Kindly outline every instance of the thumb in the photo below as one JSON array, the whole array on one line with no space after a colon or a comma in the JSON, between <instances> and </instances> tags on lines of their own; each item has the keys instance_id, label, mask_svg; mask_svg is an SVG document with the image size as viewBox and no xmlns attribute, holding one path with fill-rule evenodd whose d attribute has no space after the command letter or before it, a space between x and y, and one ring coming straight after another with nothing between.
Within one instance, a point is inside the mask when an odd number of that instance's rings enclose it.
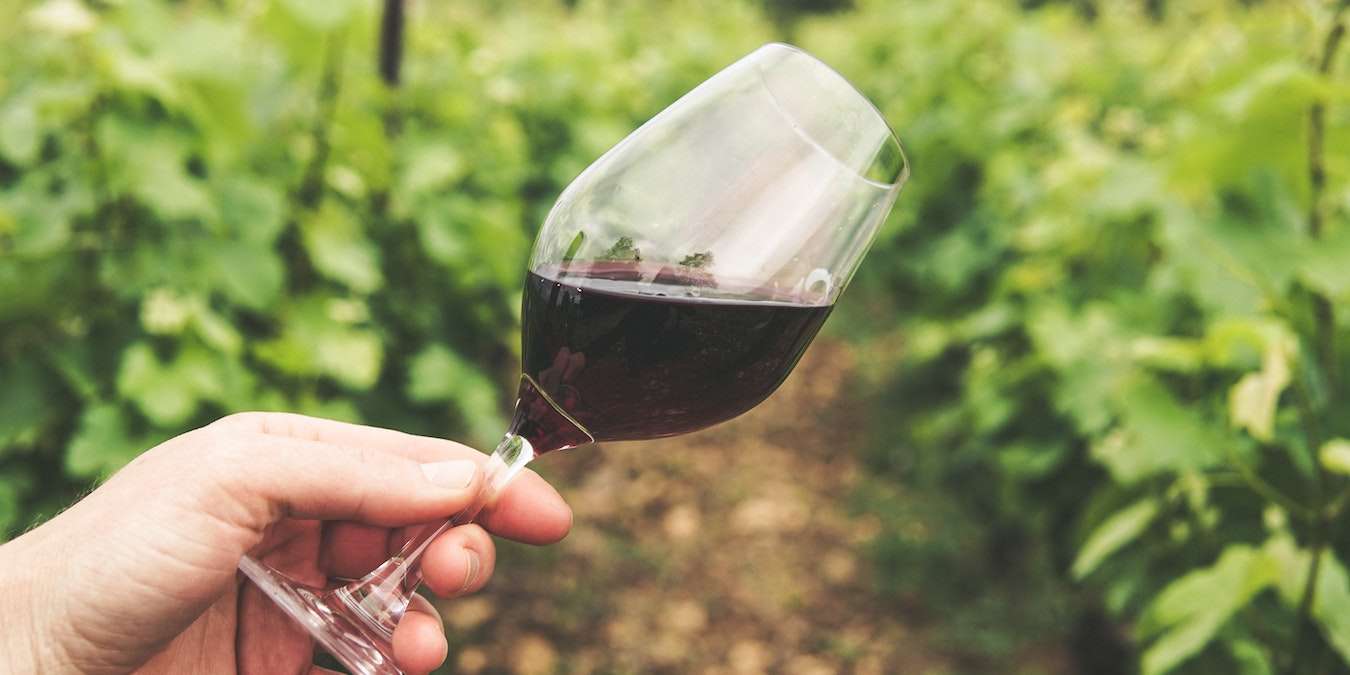
<instances>
[{"instance_id":1,"label":"thumb","mask_svg":"<svg viewBox=\"0 0 1350 675\"><path fill-rule=\"evenodd\" d=\"M285 517L328 520L349 520L390 527L422 523L445 518L469 506L482 484L477 463L467 459L420 463L396 454L330 442L240 431L233 443L244 464L225 474L233 475L234 491L266 508L269 523Z\"/></svg>"}]
</instances>

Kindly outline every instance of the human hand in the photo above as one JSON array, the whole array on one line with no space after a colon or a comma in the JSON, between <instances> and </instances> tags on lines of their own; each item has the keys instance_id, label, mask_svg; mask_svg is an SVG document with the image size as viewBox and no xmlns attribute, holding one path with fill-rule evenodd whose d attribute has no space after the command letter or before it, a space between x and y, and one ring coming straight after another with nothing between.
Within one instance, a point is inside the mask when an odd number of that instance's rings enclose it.
<instances>
[{"instance_id":1,"label":"human hand","mask_svg":"<svg viewBox=\"0 0 1350 675\"><path fill-rule=\"evenodd\" d=\"M321 587L336 578L358 578L385 560L401 543L400 527L441 520L468 505L485 455L454 442L282 413L243 413L176 437L146 452L64 513L0 548L0 665L15 673L41 673L308 674L330 672L312 665L313 646L307 634L235 571L245 553L303 583ZM493 572L495 551L487 532L539 545L561 539L571 527L571 512L560 496L540 477L527 470L513 482L478 522L452 529L432 542L421 563L426 586L443 598L479 590ZM448 647L436 612L427 601L417 597L394 634L395 660L408 673L430 672L444 660Z\"/></svg>"}]
</instances>

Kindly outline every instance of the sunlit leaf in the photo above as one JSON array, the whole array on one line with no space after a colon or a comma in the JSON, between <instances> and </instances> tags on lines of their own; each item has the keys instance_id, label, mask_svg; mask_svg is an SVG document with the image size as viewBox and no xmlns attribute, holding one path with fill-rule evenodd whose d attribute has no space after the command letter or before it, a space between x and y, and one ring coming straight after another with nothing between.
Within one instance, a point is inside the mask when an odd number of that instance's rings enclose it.
<instances>
[{"instance_id":1,"label":"sunlit leaf","mask_svg":"<svg viewBox=\"0 0 1350 675\"><path fill-rule=\"evenodd\" d=\"M169 364L162 364L148 344L139 343L128 348L123 354L118 374L117 387L120 393L136 403L143 414L160 426L169 427L183 423L196 410L198 396L191 381L184 377Z\"/></svg>"},{"instance_id":2,"label":"sunlit leaf","mask_svg":"<svg viewBox=\"0 0 1350 675\"><path fill-rule=\"evenodd\" d=\"M304 221L302 228L306 248L317 269L326 276L343 283L354 290L363 293L369 293L377 289L384 281L379 266L379 252L365 236L356 220L347 211L330 200L318 211Z\"/></svg>"},{"instance_id":3,"label":"sunlit leaf","mask_svg":"<svg viewBox=\"0 0 1350 675\"><path fill-rule=\"evenodd\" d=\"M1273 437L1275 414L1280 394L1290 382L1290 360L1294 347L1289 340L1283 340L1266 347L1261 372L1245 374L1231 389L1229 399L1230 416L1234 425L1245 429L1258 440L1269 441Z\"/></svg>"},{"instance_id":4,"label":"sunlit leaf","mask_svg":"<svg viewBox=\"0 0 1350 675\"><path fill-rule=\"evenodd\" d=\"M255 178L238 178L225 182L217 188L218 208L222 222L226 225L228 232L257 244L270 244L275 240L284 225L285 211L284 197L277 188Z\"/></svg>"},{"instance_id":5,"label":"sunlit leaf","mask_svg":"<svg viewBox=\"0 0 1350 675\"><path fill-rule=\"evenodd\" d=\"M275 338L255 344L253 350L258 357L282 373L304 377L327 377L351 389L364 390L374 385L382 369L384 354L383 344L377 334L367 328L351 325L332 316L323 300L317 297L309 297L291 305L284 314L281 334Z\"/></svg>"},{"instance_id":6,"label":"sunlit leaf","mask_svg":"<svg viewBox=\"0 0 1350 675\"><path fill-rule=\"evenodd\" d=\"M1236 640L1229 643L1229 653L1238 666L1237 675L1274 675L1275 671L1272 661L1267 649L1263 648L1258 642L1247 640Z\"/></svg>"},{"instance_id":7,"label":"sunlit leaf","mask_svg":"<svg viewBox=\"0 0 1350 675\"><path fill-rule=\"evenodd\" d=\"M201 338L205 343L228 354L237 354L242 348L243 339L238 330L224 317L210 308L204 303L199 303L194 307L193 316L193 324Z\"/></svg>"},{"instance_id":8,"label":"sunlit leaf","mask_svg":"<svg viewBox=\"0 0 1350 675\"><path fill-rule=\"evenodd\" d=\"M28 14L28 21L33 27L66 37L87 33L95 28L98 18L78 0L48 0L33 8Z\"/></svg>"},{"instance_id":9,"label":"sunlit leaf","mask_svg":"<svg viewBox=\"0 0 1350 675\"><path fill-rule=\"evenodd\" d=\"M380 371L384 349L378 337L367 331L346 331L330 333L317 340L315 357L318 369L339 382L355 389L367 389L375 383Z\"/></svg>"},{"instance_id":10,"label":"sunlit leaf","mask_svg":"<svg viewBox=\"0 0 1350 675\"><path fill-rule=\"evenodd\" d=\"M1343 565L1332 552L1326 552L1320 568L1313 612L1327 640L1345 662L1350 662L1350 576Z\"/></svg>"},{"instance_id":11,"label":"sunlit leaf","mask_svg":"<svg viewBox=\"0 0 1350 675\"><path fill-rule=\"evenodd\" d=\"M1337 438L1328 441L1322 445L1319 451L1319 458L1323 467L1332 472L1344 475L1350 475L1350 441L1342 438Z\"/></svg>"},{"instance_id":12,"label":"sunlit leaf","mask_svg":"<svg viewBox=\"0 0 1350 675\"><path fill-rule=\"evenodd\" d=\"M36 158L39 149L41 138L36 107L31 99L17 98L0 105L0 155L17 165L22 166L29 164Z\"/></svg>"},{"instance_id":13,"label":"sunlit leaf","mask_svg":"<svg viewBox=\"0 0 1350 675\"><path fill-rule=\"evenodd\" d=\"M103 403L88 407L80 417L78 429L66 448L65 463L66 469L73 475L87 477L97 477L110 474L150 447L153 439L132 436L121 412L114 404Z\"/></svg>"},{"instance_id":14,"label":"sunlit leaf","mask_svg":"<svg viewBox=\"0 0 1350 675\"><path fill-rule=\"evenodd\" d=\"M350 18L357 9L358 5L354 0L285 0L284 4L288 10L309 27L316 30L329 30L337 27Z\"/></svg>"},{"instance_id":15,"label":"sunlit leaf","mask_svg":"<svg viewBox=\"0 0 1350 675\"><path fill-rule=\"evenodd\" d=\"M262 309L273 303L279 295L284 281L284 269L281 260L271 247L250 245L240 242L222 242L210 250L209 271L215 285L231 300L250 309Z\"/></svg>"},{"instance_id":16,"label":"sunlit leaf","mask_svg":"<svg viewBox=\"0 0 1350 675\"><path fill-rule=\"evenodd\" d=\"M1213 566L1192 571L1168 585L1149 606L1142 627L1145 632L1159 636L1142 655L1141 672L1147 675L1159 675L1170 672L1205 647L1236 612L1248 603L1256 594L1276 581L1280 570L1257 550L1241 545L1229 545Z\"/></svg>"},{"instance_id":17,"label":"sunlit leaf","mask_svg":"<svg viewBox=\"0 0 1350 675\"><path fill-rule=\"evenodd\" d=\"M1116 429L1096 442L1091 449L1092 456L1106 466L1117 481L1131 483L1159 472L1204 468L1222 462L1226 445L1235 441L1222 432L1222 427L1201 416L1198 411L1185 405L1155 380L1141 378L1123 386L1119 398L1121 409L1121 423Z\"/></svg>"},{"instance_id":18,"label":"sunlit leaf","mask_svg":"<svg viewBox=\"0 0 1350 675\"><path fill-rule=\"evenodd\" d=\"M407 195L419 195L433 191L451 188L454 182L466 175L469 169L461 155L452 148L443 144L426 144L412 149L406 165L401 172L399 186Z\"/></svg>"},{"instance_id":19,"label":"sunlit leaf","mask_svg":"<svg viewBox=\"0 0 1350 675\"><path fill-rule=\"evenodd\" d=\"M480 370L443 346L432 345L419 352L409 363L407 392L410 399L421 402L451 401L468 425L470 434L475 441L484 442L497 438L506 428L500 413L496 387Z\"/></svg>"},{"instance_id":20,"label":"sunlit leaf","mask_svg":"<svg viewBox=\"0 0 1350 675\"><path fill-rule=\"evenodd\" d=\"M1108 557L1140 536L1149 526L1158 514L1158 504L1155 499L1145 498L1117 512L1105 520L1088 536L1072 566L1072 574L1080 579L1090 574Z\"/></svg>"}]
</instances>

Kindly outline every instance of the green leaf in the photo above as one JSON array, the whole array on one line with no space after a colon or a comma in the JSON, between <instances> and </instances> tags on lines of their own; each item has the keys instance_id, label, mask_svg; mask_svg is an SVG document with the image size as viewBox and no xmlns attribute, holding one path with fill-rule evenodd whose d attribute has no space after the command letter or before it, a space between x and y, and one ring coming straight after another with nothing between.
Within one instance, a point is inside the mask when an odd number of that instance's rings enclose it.
<instances>
[{"instance_id":1,"label":"green leaf","mask_svg":"<svg viewBox=\"0 0 1350 675\"><path fill-rule=\"evenodd\" d=\"M452 402L469 428L474 441L484 442L499 436L506 426L498 407L496 387L481 371L442 345L431 345L419 352L409 363L407 393L410 399L424 403L447 401Z\"/></svg>"},{"instance_id":2,"label":"green leaf","mask_svg":"<svg viewBox=\"0 0 1350 675\"><path fill-rule=\"evenodd\" d=\"M77 431L67 446L65 460L67 472L79 477L97 477L109 475L154 444L149 438L133 438L120 411L114 404L102 403L89 406L81 416Z\"/></svg>"},{"instance_id":3,"label":"green leaf","mask_svg":"<svg viewBox=\"0 0 1350 675\"><path fill-rule=\"evenodd\" d=\"M21 360L11 364L0 362L0 457L13 446L30 444L39 438L39 434L43 426L53 415L48 399L50 395L42 370L32 362Z\"/></svg>"},{"instance_id":4,"label":"green leaf","mask_svg":"<svg viewBox=\"0 0 1350 675\"><path fill-rule=\"evenodd\" d=\"M1260 644L1250 640L1234 640L1227 643L1230 655L1238 667L1237 675L1274 675L1274 669L1267 649Z\"/></svg>"},{"instance_id":5,"label":"green leaf","mask_svg":"<svg viewBox=\"0 0 1350 675\"><path fill-rule=\"evenodd\" d=\"M1161 472L1206 468L1222 462L1226 445L1237 441L1222 431L1223 427L1208 420L1196 409L1186 405L1154 379L1138 376L1122 386L1118 395L1122 421L1115 429L1098 440L1091 447L1092 456L1107 467L1118 482L1129 484Z\"/></svg>"},{"instance_id":6,"label":"green leaf","mask_svg":"<svg viewBox=\"0 0 1350 675\"><path fill-rule=\"evenodd\" d=\"M10 251L5 250L4 242L0 240L0 255L9 252L18 257L45 258L61 251L71 239L71 219L88 211L86 201L74 186L70 186L59 194L52 194L53 184L57 182L54 176L39 170L30 172L12 190L0 191L0 233L10 230Z\"/></svg>"},{"instance_id":7,"label":"green leaf","mask_svg":"<svg viewBox=\"0 0 1350 675\"><path fill-rule=\"evenodd\" d=\"M88 343L79 343L69 343L53 347L46 352L51 364L60 375L64 384L73 390L78 396L87 401L97 399L100 384L95 378L90 355L91 350Z\"/></svg>"},{"instance_id":8,"label":"green leaf","mask_svg":"<svg viewBox=\"0 0 1350 675\"><path fill-rule=\"evenodd\" d=\"M1312 614L1327 640L1346 662L1350 662L1350 578L1344 566L1331 551L1326 551L1321 560L1315 598L1312 607ZM1296 608L1302 601L1311 560L1309 551L1298 547L1291 535L1285 531L1272 536L1263 546L1262 553L1277 572L1277 589L1282 600L1288 608Z\"/></svg>"},{"instance_id":9,"label":"green leaf","mask_svg":"<svg viewBox=\"0 0 1350 675\"><path fill-rule=\"evenodd\" d=\"M217 208L228 233L236 235L251 243L269 245L273 243L285 225L286 207L283 195L279 190L260 179L250 178L237 178L223 183L217 188Z\"/></svg>"},{"instance_id":10,"label":"green leaf","mask_svg":"<svg viewBox=\"0 0 1350 675\"><path fill-rule=\"evenodd\" d=\"M419 241L421 248L432 261L454 269L460 268L469 257L469 247L455 221L455 215L452 209L433 208L427 210L417 218Z\"/></svg>"},{"instance_id":11,"label":"green leaf","mask_svg":"<svg viewBox=\"0 0 1350 675\"><path fill-rule=\"evenodd\" d=\"M107 50L106 63L108 74L117 88L129 93L140 93L158 100L167 106L177 106L181 100L180 90L167 71L166 67L141 56L123 47L118 47Z\"/></svg>"},{"instance_id":12,"label":"green leaf","mask_svg":"<svg viewBox=\"0 0 1350 675\"><path fill-rule=\"evenodd\" d=\"M306 249L319 272L330 278L343 283L359 293L369 293L379 288L384 281L379 266L379 252L365 236L356 220L343 208L329 201L304 222L302 228Z\"/></svg>"},{"instance_id":13,"label":"green leaf","mask_svg":"<svg viewBox=\"0 0 1350 675\"><path fill-rule=\"evenodd\" d=\"M212 247L208 257L209 273L215 286L221 290L226 297L240 305L256 310L263 310L277 300L283 285L285 272L280 258L271 247L256 246L241 242L229 242L221 241Z\"/></svg>"},{"instance_id":14,"label":"green leaf","mask_svg":"<svg viewBox=\"0 0 1350 675\"><path fill-rule=\"evenodd\" d=\"M1235 428L1244 428L1256 439L1267 442L1273 439L1275 415L1280 395L1290 382L1290 360L1295 347L1291 338L1268 345L1263 357L1262 371L1245 374L1230 391L1229 402L1230 417Z\"/></svg>"},{"instance_id":15,"label":"green leaf","mask_svg":"<svg viewBox=\"0 0 1350 675\"><path fill-rule=\"evenodd\" d=\"M0 541L4 541L7 532L19 524L22 514L20 502L21 494L19 486L13 478L6 476L0 478Z\"/></svg>"},{"instance_id":16,"label":"green leaf","mask_svg":"<svg viewBox=\"0 0 1350 675\"><path fill-rule=\"evenodd\" d=\"M1350 227L1341 227L1331 231L1327 236L1320 240L1308 242L1298 256L1299 264L1299 277L1313 289L1321 293L1338 305L1350 302L1350 266L1345 263L1350 259Z\"/></svg>"},{"instance_id":17,"label":"green leaf","mask_svg":"<svg viewBox=\"0 0 1350 675\"><path fill-rule=\"evenodd\" d=\"M1241 83L1218 99L1219 108L1233 118L1244 118L1252 115L1254 107L1261 105L1274 105L1284 109L1305 107L1327 92L1327 87L1323 81L1296 59L1288 58L1267 65L1243 79Z\"/></svg>"},{"instance_id":18,"label":"green leaf","mask_svg":"<svg viewBox=\"0 0 1350 675\"><path fill-rule=\"evenodd\" d=\"M37 109L32 100L26 97L10 100L0 110L0 155L19 166L27 166L36 159L41 140Z\"/></svg>"},{"instance_id":19,"label":"green leaf","mask_svg":"<svg viewBox=\"0 0 1350 675\"><path fill-rule=\"evenodd\" d=\"M97 16L89 10L78 0L48 0L30 10L27 17L29 24L41 30L66 37L92 32L97 24Z\"/></svg>"},{"instance_id":20,"label":"green leaf","mask_svg":"<svg viewBox=\"0 0 1350 675\"><path fill-rule=\"evenodd\" d=\"M433 194L452 189L455 183L467 175L469 167L459 152L447 144L428 143L413 148L399 178L399 188L408 198L415 198L424 194Z\"/></svg>"},{"instance_id":21,"label":"green leaf","mask_svg":"<svg viewBox=\"0 0 1350 675\"><path fill-rule=\"evenodd\" d=\"M175 427L185 422L196 410L198 398L194 383L170 366L160 362L149 345L137 342L123 353L117 379L118 392L134 402L144 415L160 427Z\"/></svg>"},{"instance_id":22,"label":"green leaf","mask_svg":"<svg viewBox=\"0 0 1350 675\"><path fill-rule=\"evenodd\" d=\"M1319 450L1319 458L1323 466L1331 472L1350 476L1350 439L1336 438L1326 442Z\"/></svg>"},{"instance_id":23,"label":"green leaf","mask_svg":"<svg viewBox=\"0 0 1350 675\"><path fill-rule=\"evenodd\" d=\"M1079 430L1086 434L1099 434L1110 425L1113 416L1110 406L1104 404L1124 388L1123 383L1130 374L1130 362L1123 358L1103 358L1127 352L1128 347L1122 343L1129 333L1109 307L1095 305L1075 315L1064 304L1048 302L1030 310L1026 319L1026 327L1035 345L1038 356L1055 369L1062 381L1053 391L1056 407L1070 416Z\"/></svg>"},{"instance_id":24,"label":"green leaf","mask_svg":"<svg viewBox=\"0 0 1350 675\"><path fill-rule=\"evenodd\" d=\"M1066 446L1060 445L1031 444L1013 444L998 450L998 463L1001 469L1010 475L1025 480L1032 480L1046 476L1062 463L1068 454Z\"/></svg>"},{"instance_id":25,"label":"green leaf","mask_svg":"<svg viewBox=\"0 0 1350 675\"><path fill-rule=\"evenodd\" d=\"M243 339L238 331L232 324L219 314L214 311L203 302L199 302L194 308L193 315L193 324L204 343L231 355L238 354L242 347Z\"/></svg>"},{"instance_id":26,"label":"green leaf","mask_svg":"<svg viewBox=\"0 0 1350 675\"><path fill-rule=\"evenodd\" d=\"M325 335L315 343L317 368L340 383L354 389L363 390L373 386L379 375L383 353L383 345L377 336L369 331L349 330Z\"/></svg>"},{"instance_id":27,"label":"green leaf","mask_svg":"<svg viewBox=\"0 0 1350 675\"><path fill-rule=\"evenodd\" d=\"M1190 339L1154 336L1144 336L1131 341L1130 348L1132 358L1142 365L1156 370L1168 372L1193 373L1200 371L1206 365L1204 345L1199 341Z\"/></svg>"},{"instance_id":28,"label":"green leaf","mask_svg":"<svg viewBox=\"0 0 1350 675\"><path fill-rule=\"evenodd\" d=\"M454 395L456 378L461 375L464 365L457 355L441 345L433 345L424 349L412 358L409 364L407 394L414 401L424 403L450 400Z\"/></svg>"},{"instance_id":29,"label":"green leaf","mask_svg":"<svg viewBox=\"0 0 1350 675\"><path fill-rule=\"evenodd\" d=\"M284 0L284 5L290 12L294 16L311 29L325 31L333 29L349 20L359 7L354 0Z\"/></svg>"},{"instance_id":30,"label":"green leaf","mask_svg":"<svg viewBox=\"0 0 1350 675\"><path fill-rule=\"evenodd\" d=\"M1329 551L1324 554L1320 567L1313 613L1327 640L1346 663L1350 663L1350 578L1344 565Z\"/></svg>"},{"instance_id":31,"label":"green leaf","mask_svg":"<svg viewBox=\"0 0 1350 675\"><path fill-rule=\"evenodd\" d=\"M1115 513L1099 525L1088 537L1072 566L1072 572L1075 578L1081 579L1092 573L1105 559L1137 538L1146 531L1158 514L1158 506L1155 499L1145 498Z\"/></svg>"},{"instance_id":32,"label":"green leaf","mask_svg":"<svg viewBox=\"0 0 1350 675\"><path fill-rule=\"evenodd\" d=\"M355 391L369 389L378 379L383 360L383 344L378 335L369 329L353 325L345 314L347 304L327 302L323 297L311 296L289 306L284 312L281 333L278 337L255 344L252 350L260 359L285 374L303 377L326 377Z\"/></svg>"},{"instance_id":33,"label":"green leaf","mask_svg":"<svg viewBox=\"0 0 1350 675\"><path fill-rule=\"evenodd\" d=\"M1306 550L1299 549L1291 534L1286 529L1280 528L1263 544L1261 552L1279 572L1275 589L1283 602L1288 606L1293 607L1299 604L1303 590L1303 585L1308 568L1309 556Z\"/></svg>"},{"instance_id":34,"label":"green leaf","mask_svg":"<svg viewBox=\"0 0 1350 675\"><path fill-rule=\"evenodd\" d=\"M131 191L163 219L209 218L214 216L214 205L204 184L187 172L182 142L178 139L161 135L151 135L144 140L129 159Z\"/></svg>"},{"instance_id":35,"label":"green leaf","mask_svg":"<svg viewBox=\"0 0 1350 675\"><path fill-rule=\"evenodd\" d=\"M1192 571L1168 585L1154 600L1146 611L1141 628L1145 633L1161 636L1143 653L1141 670L1144 675L1159 675L1170 672L1204 648L1237 611L1247 604L1257 593L1275 583L1279 576L1279 569L1257 550L1245 545L1229 545L1213 566Z\"/></svg>"},{"instance_id":36,"label":"green leaf","mask_svg":"<svg viewBox=\"0 0 1350 675\"><path fill-rule=\"evenodd\" d=\"M180 333L186 326L193 314L193 301L178 295L171 288L155 288L142 299L140 315L141 325L148 333L156 335L175 334Z\"/></svg>"}]
</instances>

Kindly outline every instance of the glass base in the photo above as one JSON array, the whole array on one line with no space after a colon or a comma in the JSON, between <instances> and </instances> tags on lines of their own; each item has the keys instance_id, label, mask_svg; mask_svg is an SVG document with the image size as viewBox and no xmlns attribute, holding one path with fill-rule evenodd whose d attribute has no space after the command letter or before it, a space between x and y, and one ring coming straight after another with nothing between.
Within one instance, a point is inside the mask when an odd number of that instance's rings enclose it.
<instances>
[{"instance_id":1,"label":"glass base","mask_svg":"<svg viewBox=\"0 0 1350 675\"><path fill-rule=\"evenodd\" d=\"M239 567L273 602L307 630L317 643L346 667L354 675L404 675L394 663L392 642L389 637L367 625L356 610L347 606L336 593L309 587L294 581L247 556L242 559Z\"/></svg>"}]
</instances>

